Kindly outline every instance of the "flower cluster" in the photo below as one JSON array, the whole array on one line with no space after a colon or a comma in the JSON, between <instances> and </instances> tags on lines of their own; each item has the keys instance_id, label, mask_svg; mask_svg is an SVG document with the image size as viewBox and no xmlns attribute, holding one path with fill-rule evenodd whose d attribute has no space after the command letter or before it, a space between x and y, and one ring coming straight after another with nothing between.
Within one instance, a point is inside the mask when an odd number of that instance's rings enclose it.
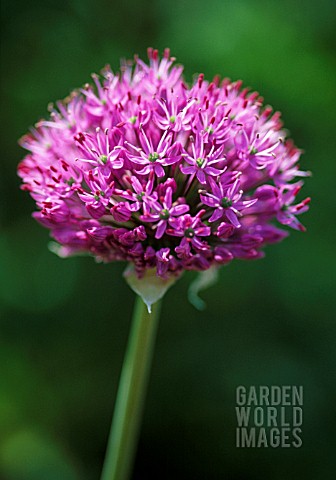
<instances>
[{"instance_id":1,"label":"flower cluster","mask_svg":"<svg viewBox=\"0 0 336 480\"><path fill-rule=\"evenodd\" d=\"M86 252L103 261L127 260L133 263L140 278L148 268L156 268L158 276L163 277L186 270L205 270L214 265L226 264L234 258L251 259L261 257L263 245L280 241L287 233L273 224L274 220L299 230L305 229L295 216L306 211L309 199L293 204L303 182L296 177L305 177L307 173L300 170L297 164L301 153L285 136L279 114L263 104L259 94L242 88L242 83L216 77L209 84L201 73L190 88L182 79L182 66L174 66L168 48L160 60L157 50L148 49L149 65L136 57L134 63L124 62L116 75L107 67L102 74L102 79L93 74L94 86L86 85L64 101L51 108L50 118L39 122L31 133L22 138L21 145L30 152L19 165L18 172L23 181L22 189L30 192L38 207L33 216L51 231L52 237L60 244L59 253L63 256Z\"/></svg>"}]
</instances>

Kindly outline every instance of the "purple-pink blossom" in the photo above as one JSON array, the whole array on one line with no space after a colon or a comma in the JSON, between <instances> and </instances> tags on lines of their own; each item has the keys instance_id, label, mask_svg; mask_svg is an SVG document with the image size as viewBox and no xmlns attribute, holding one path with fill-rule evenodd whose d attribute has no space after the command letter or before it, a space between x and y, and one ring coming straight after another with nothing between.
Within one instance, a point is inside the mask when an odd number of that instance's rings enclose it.
<instances>
[{"instance_id":1,"label":"purple-pink blossom","mask_svg":"<svg viewBox=\"0 0 336 480\"><path fill-rule=\"evenodd\" d=\"M182 77L183 68L176 65L167 48L161 60L156 50L148 49L149 65L136 57L133 64L124 62L120 73L114 73L107 67L100 77L93 75L94 86L86 85L52 108L49 119L40 121L30 133L21 139L21 145L29 152L17 169L23 182L22 189L29 191L38 206L33 216L51 231L51 236L60 244L59 252L63 257L85 252L104 262L122 260L132 262L140 278L148 268L155 267L159 276L178 274L185 270L205 270L212 266L225 264L236 258L260 258L266 244L278 242L288 234L277 225L285 225L300 230L305 229L296 217L308 209L309 198L295 202L307 173L299 169L298 162L301 152L286 136L279 114L263 104L259 94L242 88L242 83L216 77L208 83L202 73L190 87Z\"/></svg>"}]
</instances>

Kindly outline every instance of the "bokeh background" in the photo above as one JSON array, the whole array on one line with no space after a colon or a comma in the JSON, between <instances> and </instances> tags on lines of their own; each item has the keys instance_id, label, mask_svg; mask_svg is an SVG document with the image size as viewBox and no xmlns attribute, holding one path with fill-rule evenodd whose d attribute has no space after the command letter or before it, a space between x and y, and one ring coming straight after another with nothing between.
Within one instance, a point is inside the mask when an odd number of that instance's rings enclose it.
<instances>
[{"instance_id":1,"label":"bokeh background","mask_svg":"<svg viewBox=\"0 0 336 480\"><path fill-rule=\"evenodd\" d=\"M16 140L47 111L47 103L65 97L70 90L87 82L92 72L97 72L108 62L117 70L120 57L144 56L148 45L162 50L166 45L183 65L189 82L197 71L209 78L216 74L238 79L262 93L267 102L279 109L297 145L305 149L301 167L313 171L313 177L307 180L303 194L312 196L312 208L302 219L309 230L304 234L294 232L281 244L266 249L266 259L250 262L237 261L222 269L219 283L203 294L209 308L198 313L185 298L192 274L186 275L165 298L135 470L133 479L200 479L265 480L332 478L335 440L332 418L335 408L335 279L335 120L335 4L333 0L235 0L125 0L57 0L2 0L2 66L1 187L4 194L1 204L0 437L0 478L6 480L94 480L99 478L128 330L134 295L121 278L124 264L97 265L90 258L59 259L47 250L48 232L29 218L35 204L20 188L15 167L24 154ZM303 447L299 449L236 449L235 444L235 389L237 385L304 385L304 410Z\"/></svg>"}]
</instances>

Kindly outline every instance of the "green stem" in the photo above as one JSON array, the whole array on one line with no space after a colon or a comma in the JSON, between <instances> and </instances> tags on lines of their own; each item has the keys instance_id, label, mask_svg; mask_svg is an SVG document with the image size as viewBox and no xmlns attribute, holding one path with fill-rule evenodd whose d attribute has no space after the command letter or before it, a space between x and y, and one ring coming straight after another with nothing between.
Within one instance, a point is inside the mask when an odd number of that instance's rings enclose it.
<instances>
[{"instance_id":1,"label":"green stem","mask_svg":"<svg viewBox=\"0 0 336 480\"><path fill-rule=\"evenodd\" d=\"M132 322L131 329L121 374L117 395L114 414L102 473L101 480L129 480L135 455L145 397L146 393L153 353L160 307L160 301L152 306L152 314L148 313L147 308L139 296L137 296Z\"/></svg>"}]
</instances>

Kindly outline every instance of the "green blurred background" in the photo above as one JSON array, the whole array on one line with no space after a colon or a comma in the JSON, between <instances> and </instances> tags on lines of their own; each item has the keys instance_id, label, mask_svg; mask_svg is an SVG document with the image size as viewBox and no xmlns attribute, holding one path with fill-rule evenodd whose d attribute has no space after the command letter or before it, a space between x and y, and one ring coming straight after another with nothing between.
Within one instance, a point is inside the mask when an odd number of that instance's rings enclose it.
<instances>
[{"instance_id":1,"label":"green blurred background","mask_svg":"<svg viewBox=\"0 0 336 480\"><path fill-rule=\"evenodd\" d=\"M48 232L30 218L35 203L20 189L15 167L24 154L16 140L45 113L49 102L65 97L70 90L89 81L91 72L97 72L108 62L117 70L120 57L144 56L148 45L162 50L166 45L184 66L189 82L195 72L204 72L207 79L218 73L238 79L262 93L269 104L282 111L285 123L297 145L305 150L301 167L314 171L302 194L313 198L311 210L301 218L308 229L306 234L294 232L283 243L266 249L266 259L250 262L237 261L222 269L219 283L203 294L209 308L200 314L187 302L186 293L192 274L186 275L165 297L146 409L133 479L200 479L265 480L332 478L335 438L332 418L335 408L335 281L335 198L335 70L335 1L206 0L132 0L115 2L106 0L2 1L2 150L0 182L4 193L1 212L0 426L0 478L6 480L93 480L99 477L128 330L134 296L121 277L124 264L97 265L90 258L59 259L47 250ZM237 385L301 385L305 387L303 441L302 449L236 449L235 444L235 389Z\"/></svg>"}]
</instances>

